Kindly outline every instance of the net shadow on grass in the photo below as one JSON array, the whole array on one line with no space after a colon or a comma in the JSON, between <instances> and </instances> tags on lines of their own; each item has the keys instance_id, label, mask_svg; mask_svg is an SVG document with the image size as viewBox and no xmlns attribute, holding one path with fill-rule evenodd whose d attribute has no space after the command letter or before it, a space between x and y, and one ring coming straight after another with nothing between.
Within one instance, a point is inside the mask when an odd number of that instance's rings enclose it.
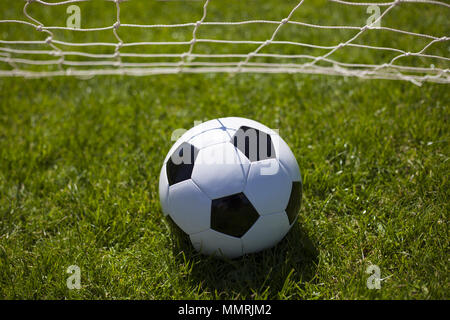
<instances>
[{"instance_id":1,"label":"net shadow on grass","mask_svg":"<svg viewBox=\"0 0 450 320\"><path fill-rule=\"evenodd\" d=\"M192 287L197 289L198 293L205 292L213 293L216 299L283 299L296 298L296 294L304 288L306 283L314 282L317 266L319 252L313 240L309 238L308 233L297 220L294 225L284 239L274 247L255 254L251 254L235 259L220 259L200 254L195 251L187 235L169 218L168 221L172 236L172 250L177 264L190 264L190 273L186 276Z\"/></svg>"}]
</instances>

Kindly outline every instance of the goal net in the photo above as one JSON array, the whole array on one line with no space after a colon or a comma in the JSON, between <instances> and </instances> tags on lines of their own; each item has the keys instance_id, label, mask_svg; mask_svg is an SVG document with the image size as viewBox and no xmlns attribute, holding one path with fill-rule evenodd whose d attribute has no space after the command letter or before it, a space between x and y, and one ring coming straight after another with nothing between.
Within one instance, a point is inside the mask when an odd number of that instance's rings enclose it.
<instances>
[{"instance_id":1,"label":"goal net","mask_svg":"<svg viewBox=\"0 0 450 320\"><path fill-rule=\"evenodd\" d=\"M0 76L44 77L49 76L78 76L85 77L108 74L139 75L151 75L177 73L297 73L351 76L366 78L406 80L419 85L425 81L449 83L449 15L450 3L443 1L398 0L385 2L358 2L335 0L270 1L250 0L145 0L75 0L57 1L27 0L2 0L0 18Z\"/></svg>"}]
</instances>

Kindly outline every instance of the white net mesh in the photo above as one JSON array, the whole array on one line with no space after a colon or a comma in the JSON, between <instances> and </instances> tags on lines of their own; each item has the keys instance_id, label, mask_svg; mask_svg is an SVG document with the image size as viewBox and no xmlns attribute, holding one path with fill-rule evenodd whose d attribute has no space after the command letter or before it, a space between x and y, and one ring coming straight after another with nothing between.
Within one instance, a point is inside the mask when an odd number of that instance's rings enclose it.
<instances>
[{"instance_id":1,"label":"white net mesh","mask_svg":"<svg viewBox=\"0 0 450 320\"><path fill-rule=\"evenodd\" d=\"M115 14L97 21L111 21L110 25L93 27L58 25L47 25L43 20L53 15L52 8L65 7L91 1L87 0L74 0L51 2L36 0L25 0L23 7L23 19L0 19L0 24L6 31L0 34L0 76L44 77L49 76L88 76L110 74L143 75L177 73L234 72L279 73L303 73L353 76L364 78L407 80L419 85L425 81L449 83L448 55L449 27L447 20L450 4L440 1L430 1L398 0L390 2L367 3L330 0L321 8L333 3L333 12L341 8L359 7L376 14L359 25L330 25L295 20L294 15L314 0L303 0L290 7L287 15L277 20L263 20L255 19L235 21L216 21L209 10L216 0L207 0L202 4L202 12L197 12L198 21L174 24L135 24L120 20L125 0L112 0ZM414 6L420 6L419 12L431 7L438 8L441 18L430 23L444 23L439 30L445 34L431 34L382 25L380 23L397 9L412 10ZM345 31L343 38L333 37L335 43L327 45L301 41L303 35L316 30L323 32ZM66 32L79 34L108 32L114 37L110 40L104 35L101 42L92 37L87 41L75 41L75 37ZM372 32L383 32L383 39L394 39L388 45L364 43L365 35ZM189 28L190 38L174 42L174 36L163 31ZM242 27L247 39L231 39L225 36L228 28ZM139 36L138 30L152 30L152 36L143 35L142 41L126 41L124 36L129 34ZM407 43L416 43L419 47L413 50L403 48L395 42L401 36L407 37ZM265 39L251 39L264 27L272 30ZM216 29L209 33L210 37L204 37L199 34L201 29L224 27L218 34ZM289 33L289 38L279 37L283 29L288 27L298 29ZM35 6L45 7L38 18L29 9ZM20 37L25 34L29 38L34 36L39 39L10 39L11 36ZM198 45L212 44L207 50L196 50ZM28 28L28 31L14 32L18 27ZM337 58L350 56L350 61L342 61ZM326 21L333 13L327 13L322 20ZM418 17L414 24L420 24L423 18ZM339 54L345 49L352 49L346 54ZM363 53L354 54L356 49L362 49ZM151 20L153 16L149 14L145 21ZM308 40L322 37L312 35ZM168 34L168 40L160 39ZM172 5L181 5L181 1ZM254 5L262 5L254 1Z\"/></svg>"}]
</instances>

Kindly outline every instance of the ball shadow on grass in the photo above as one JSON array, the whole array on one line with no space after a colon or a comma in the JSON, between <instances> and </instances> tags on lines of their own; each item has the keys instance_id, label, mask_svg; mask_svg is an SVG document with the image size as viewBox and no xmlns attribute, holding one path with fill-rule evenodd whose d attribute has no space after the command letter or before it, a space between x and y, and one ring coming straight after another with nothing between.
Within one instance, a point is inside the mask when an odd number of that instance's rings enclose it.
<instances>
[{"instance_id":1,"label":"ball shadow on grass","mask_svg":"<svg viewBox=\"0 0 450 320\"><path fill-rule=\"evenodd\" d=\"M191 263L192 268L187 280L192 282L193 287L200 287L200 291L208 292L214 294L216 299L228 299L239 298L243 299L260 298L276 299L281 298L295 298L290 291L291 284L295 283L301 289L306 282L314 281L318 257L318 250L298 221L294 225L284 239L274 247L255 254L251 254L235 259L219 259L214 257L202 255L195 251L188 237L169 217L167 220L172 233L172 246L173 254L179 264Z\"/></svg>"}]
</instances>

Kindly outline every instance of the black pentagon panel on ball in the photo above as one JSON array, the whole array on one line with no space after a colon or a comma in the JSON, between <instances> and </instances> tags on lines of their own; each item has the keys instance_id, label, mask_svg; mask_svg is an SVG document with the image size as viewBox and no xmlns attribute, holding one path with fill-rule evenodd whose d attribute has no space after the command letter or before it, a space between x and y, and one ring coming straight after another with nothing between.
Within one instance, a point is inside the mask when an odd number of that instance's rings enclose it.
<instances>
[{"instance_id":1,"label":"black pentagon panel on ball","mask_svg":"<svg viewBox=\"0 0 450 320\"><path fill-rule=\"evenodd\" d=\"M251 203L243 193L239 193L233 195L213 200L211 210L211 227L212 229L225 234L236 237L241 237L249 230L259 217L258 213Z\"/></svg>"},{"instance_id":2,"label":"black pentagon panel on ball","mask_svg":"<svg viewBox=\"0 0 450 320\"><path fill-rule=\"evenodd\" d=\"M198 154L199 150L192 145L185 142L176 149L167 162L166 167L168 181L170 186L177 183L190 179L193 171L195 160Z\"/></svg>"},{"instance_id":3,"label":"black pentagon panel on ball","mask_svg":"<svg viewBox=\"0 0 450 320\"><path fill-rule=\"evenodd\" d=\"M286 209L286 213L288 217L290 225L291 224L292 224L297 216L300 209L302 196L302 183L299 181L294 181L292 185L292 188L290 198Z\"/></svg>"},{"instance_id":4,"label":"black pentagon panel on ball","mask_svg":"<svg viewBox=\"0 0 450 320\"><path fill-rule=\"evenodd\" d=\"M257 129L246 126L241 126L236 132L232 138L231 142L251 161L256 161L268 159L275 158L275 151L273 143L270 135L264 132Z\"/></svg>"}]
</instances>

